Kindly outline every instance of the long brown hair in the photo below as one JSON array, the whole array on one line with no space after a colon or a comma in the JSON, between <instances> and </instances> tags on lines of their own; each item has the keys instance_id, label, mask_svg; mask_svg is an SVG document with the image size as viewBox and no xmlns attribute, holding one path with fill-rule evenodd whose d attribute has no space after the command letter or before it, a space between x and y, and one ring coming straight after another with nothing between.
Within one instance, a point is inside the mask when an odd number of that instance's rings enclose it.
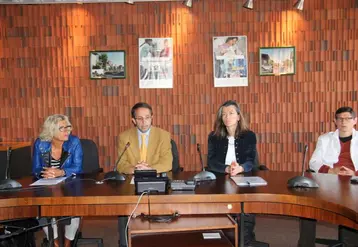
<instances>
[{"instance_id":1,"label":"long brown hair","mask_svg":"<svg viewBox=\"0 0 358 247\"><path fill-rule=\"evenodd\" d=\"M239 114L240 118L235 133L235 138L237 138L245 132L249 131L249 128L247 123L242 112L239 105L236 101L232 100L229 100L222 104L219 108L216 115L216 119L214 125L214 134L217 136L224 138L228 136L228 133L225 125L222 119L222 115L223 109L224 107L233 106L235 107L237 114Z\"/></svg>"}]
</instances>

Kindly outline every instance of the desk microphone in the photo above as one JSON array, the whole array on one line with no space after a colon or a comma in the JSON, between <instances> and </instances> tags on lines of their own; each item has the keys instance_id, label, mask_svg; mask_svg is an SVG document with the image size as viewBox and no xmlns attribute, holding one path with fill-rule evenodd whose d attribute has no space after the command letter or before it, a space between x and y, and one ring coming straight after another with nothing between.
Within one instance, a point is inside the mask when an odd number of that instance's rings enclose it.
<instances>
[{"instance_id":1,"label":"desk microphone","mask_svg":"<svg viewBox=\"0 0 358 247\"><path fill-rule=\"evenodd\" d=\"M202 171L199 173L195 175L193 179L198 182L201 181L217 180L216 179L216 177L214 173L207 171L205 171L204 165L202 157L201 148L199 142L197 145L197 151L199 155L202 168Z\"/></svg>"},{"instance_id":2,"label":"desk microphone","mask_svg":"<svg viewBox=\"0 0 358 247\"><path fill-rule=\"evenodd\" d=\"M1 181L0 182L0 190L10 189L17 188L21 188L22 186L21 184L14 180L10 179L10 168L9 170L10 165L10 161L11 157L12 149L13 148L9 147L7 149L7 159L5 173L5 179Z\"/></svg>"},{"instance_id":3,"label":"desk microphone","mask_svg":"<svg viewBox=\"0 0 358 247\"><path fill-rule=\"evenodd\" d=\"M117 170L118 163L119 163L122 157L126 151L129 147L130 146L130 142L126 142L128 143L126 144L123 151L117 160L114 167L113 171L111 171L105 174L104 178L107 180L114 180L125 181L125 176L119 173Z\"/></svg>"},{"instance_id":4,"label":"desk microphone","mask_svg":"<svg viewBox=\"0 0 358 247\"><path fill-rule=\"evenodd\" d=\"M304 148L303 160L302 165L302 174L303 175L294 177L288 180L288 187L293 188L297 187L306 188L317 188L320 186L312 179L304 176L305 163L308 149L308 145L306 144Z\"/></svg>"}]
</instances>

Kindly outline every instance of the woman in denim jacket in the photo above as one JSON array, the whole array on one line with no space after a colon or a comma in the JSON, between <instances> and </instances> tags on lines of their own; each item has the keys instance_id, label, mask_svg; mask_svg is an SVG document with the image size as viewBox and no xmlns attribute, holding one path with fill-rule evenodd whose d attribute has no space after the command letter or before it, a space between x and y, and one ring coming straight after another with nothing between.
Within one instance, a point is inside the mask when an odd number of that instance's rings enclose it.
<instances>
[{"instance_id":1,"label":"woman in denim jacket","mask_svg":"<svg viewBox=\"0 0 358 247\"><path fill-rule=\"evenodd\" d=\"M38 178L47 178L45 179L75 175L81 173L82 169L83 153L80 141L78 137L71 135L72 127L67 116L58 114L48 116L43 125L42 131L38 138L35 142L33 152L32 170L34 175ZM65 230L65 247L69 247L74 238L79 225L79 218L71 218L71 225L66 225ZM59 246L57 228L57 224L53 225L54 232L55 246ZM43 228L48 238L48 227Z\"/></svg>"}]
</instances>

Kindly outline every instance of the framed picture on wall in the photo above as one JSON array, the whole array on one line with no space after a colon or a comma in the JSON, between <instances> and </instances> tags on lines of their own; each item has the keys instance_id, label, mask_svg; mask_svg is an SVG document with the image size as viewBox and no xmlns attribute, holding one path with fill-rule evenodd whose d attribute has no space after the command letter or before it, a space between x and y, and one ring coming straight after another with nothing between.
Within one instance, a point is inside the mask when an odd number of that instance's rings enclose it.
<instances>
[{"instance_id":1,"label":"framed picture on wall","mask_svg":"<svg viewBox=\"0 0 358 247\"><path fill-rule=\"evenodd\" d=\"M295 47L261 47L259 50L259 66L260 76L273 75L290 75L295 74L296 68Z\"/></svg>"},{"instance_id":2,"label":"framed picture on wall","mask_svg":"<svg viewBox=\"0 0 358 247\"><path fill-rule=\"evenodd\" d=\"M217 36L213 38L213 57L214 79L214 87L229 87L248 86L248 67L247 44L247 36Z\"/></svg>"},{"instance_id":3,"label":"framed picture on wall","mask_svg":"<svg viewBox=\"0 0 358 247\"><path fill-rule=\"evenodd\" d=\"M116 51L90 51L90 79L122 79L126 78L125 52L125 51L121 50Z\"/></svg>"},{"instance_id":4,"label":"framed picture on wall","mask_svg":"<svg viewBox=\"0 0 358 247\"><path fill-rule=\"evenodd\" d=\"M139 67L139 88L173 88L173 41L171 37L163 38L159 38L148 37L144 38L139 38L138 41Z\"/></svg>"}]
</instances>

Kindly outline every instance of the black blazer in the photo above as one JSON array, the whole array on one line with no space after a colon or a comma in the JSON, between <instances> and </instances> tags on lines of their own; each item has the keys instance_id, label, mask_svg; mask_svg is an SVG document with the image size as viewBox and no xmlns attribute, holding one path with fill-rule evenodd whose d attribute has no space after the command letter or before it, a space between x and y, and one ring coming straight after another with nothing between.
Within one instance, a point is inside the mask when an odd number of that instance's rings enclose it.
<instances>
[{"instance_id":1,"label":"black blazer","mask_svg":"<svg viewBox=\"0 0 358 247\"><path fill-rule=\"evenodd\" d=\"M245 172L251 171L253 166L256 153L256 137L255 133L251 131L248 131L239 136L235 141L236 162L243 166ZM214 135L214 132L210 132L208 139L208 166L211 171L222 173L225 173L225 167L226 169L225 161L228 148L228 140L226 137L222 138Z\"/></svg>"}]
</instances>

